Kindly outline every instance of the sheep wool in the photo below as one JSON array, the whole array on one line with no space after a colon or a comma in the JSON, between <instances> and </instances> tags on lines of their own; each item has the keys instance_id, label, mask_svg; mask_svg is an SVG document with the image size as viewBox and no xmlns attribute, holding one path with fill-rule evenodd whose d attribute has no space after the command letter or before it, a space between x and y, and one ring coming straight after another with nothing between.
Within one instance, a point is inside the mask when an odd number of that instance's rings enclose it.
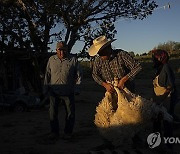
<instances>
[{"instance_id":1,"label":"sheep wool","mask_svg":"<svg viewBox=\"0 0 180 154\"><path fill-rule=\"evenodd\" d=\"M140 96L132 93L126 88L122 90L118 89L116 85L118 84L115 82L113 83L116 94L112 94L108 92L105 93L105 96L96 108L95 120L94 121L95 125L97 126L99 130L101 135L109 141L115 146L126 145L131 145L132 143L132 138L137 134L141 134L145 139L143 131L148 130L148 129L153 127L152 126L152 119L155 119L158 113L161 112L163 113L163 117L165 120L172 121L172 116L167 113L166 109L162 106L156 105L155 103Z\"/></svg>"}]
</instances>

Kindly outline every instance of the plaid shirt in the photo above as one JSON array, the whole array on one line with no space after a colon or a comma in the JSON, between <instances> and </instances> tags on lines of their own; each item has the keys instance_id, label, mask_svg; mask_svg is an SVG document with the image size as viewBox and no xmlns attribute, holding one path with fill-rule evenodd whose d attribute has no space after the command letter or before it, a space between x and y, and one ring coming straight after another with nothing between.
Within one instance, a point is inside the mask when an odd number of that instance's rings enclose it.
<instances>
[{"instance_id":1,"label":"plaid shirt","mask_svg":"<svg viewBox=\"0 0 180 154\"><path fill-rule=\"evenodd\" d=\"M93 70L92 75L94 79L98 84L102 85L102 82L107 82L107 81L111 82L114 81L114 77L116 77L119 79L120 79L126 75L127 75L130 80L132 80L137 73L142 69L140 63L138 62L133 58L125 51L118 49L117 50L113 50L113 52L109 60L103 60L99 57L96 57L95 61L94 59Z\"/></svg>"}]
</instances>

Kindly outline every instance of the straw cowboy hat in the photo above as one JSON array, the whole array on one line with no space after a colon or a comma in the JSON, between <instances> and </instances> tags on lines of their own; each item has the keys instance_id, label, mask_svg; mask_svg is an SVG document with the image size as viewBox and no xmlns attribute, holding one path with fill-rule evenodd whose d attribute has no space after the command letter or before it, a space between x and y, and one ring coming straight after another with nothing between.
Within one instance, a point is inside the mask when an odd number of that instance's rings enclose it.
<instances>
[{"instance_id":1,"label":"straw cowboy hat","mask_svg":"<svg viewBox=\"0 0 180 154\"><path fill-rule=\"evenodd\" d=\"M117 39L109 40L105 37L107 36L101 36L93 40L93 43L89 49L89 54L90 56L94 56L101 50L106 47L114 41Z\"/></svg>"}]
</instances>

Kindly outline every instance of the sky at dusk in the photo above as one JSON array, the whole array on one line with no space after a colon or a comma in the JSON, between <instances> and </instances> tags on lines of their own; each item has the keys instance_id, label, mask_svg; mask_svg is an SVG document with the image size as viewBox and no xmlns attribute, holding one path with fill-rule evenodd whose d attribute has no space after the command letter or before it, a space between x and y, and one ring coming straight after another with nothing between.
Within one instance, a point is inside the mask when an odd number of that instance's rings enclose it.
<instances>
[{"instance_id":1,"label":"sky at dusk","mask_svg":"<svg viewBox=\"0 0 180 154\"><path fill-rule=\"evenodd\" d=\"M133 51L136 53L142 53L147 52L152 49L160 43L165 43L168 41L173 41L180 42L180 0L158 0L157 3L159 5L157 9L153 12L154 13L146 18L147 19L141 20L121 20L116 24L117 32L118 32L116 35L117 41L112 44L116 48L121 48L128 51ZM167 6L169 2L170 6L170 10Z\"/></svg>"},{"instance_id":2,"label":"sky at dusk","mask_svg":"<svg viewBox=\"0 0 180 154\"><path fill-rule=\"evenodd\" d=\"M139 53L139 54L147 52L151 50L160 43L165 43L169 41L171 41L180 42L180 0L156 0L157 4L159 5L157 9L153 12L154 13L143 20L138 20L121 19L116 22L115 27L116 27L117 33L115 37L117 40L112 43L112 46L117 49L120 48L127 51L132 51L136 54ZM73 48L71 53L76 53L80 51L83 47L81 43L77 42ZM55 50L56 43L54 43L50 46L51 50ZM170 8L168 8L168 4L170 4Z\"/></svg>"}]
</instances>

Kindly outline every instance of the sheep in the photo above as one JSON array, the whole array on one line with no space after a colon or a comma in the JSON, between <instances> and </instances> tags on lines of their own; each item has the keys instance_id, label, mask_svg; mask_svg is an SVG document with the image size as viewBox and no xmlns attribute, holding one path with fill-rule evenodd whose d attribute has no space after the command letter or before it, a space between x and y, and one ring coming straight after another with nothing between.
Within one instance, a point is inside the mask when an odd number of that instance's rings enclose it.
<instances>
[{"instance_id":1,"label":"sheep","mask_svg":"<svg viewBox=\"0 0 180 154\"><path fill-rule=\"evenodd\" d=\"M172 116L167 113L166 109L162 106L156 105L153 101L149 100L146 99L138 95L136 95L132 93L126 88L122 89L118 89L117 86L117 79L114 79L116 80L112 83L116 92L116 93L112 94L108 92L105 93L105 96L96 108L95 120L94 121L95 124L98 128L102 136L108 140L115 146L127 145L132 145L132 138L137 134L141 134L143 138L145 134L141 133L148 129L152 127L152 119L155 119L158 113L162 112L164 116L163 115L164 120L167 120L172 122ZM149 133L151 132L146 132Z\"/></svg>"}]
</instances>

